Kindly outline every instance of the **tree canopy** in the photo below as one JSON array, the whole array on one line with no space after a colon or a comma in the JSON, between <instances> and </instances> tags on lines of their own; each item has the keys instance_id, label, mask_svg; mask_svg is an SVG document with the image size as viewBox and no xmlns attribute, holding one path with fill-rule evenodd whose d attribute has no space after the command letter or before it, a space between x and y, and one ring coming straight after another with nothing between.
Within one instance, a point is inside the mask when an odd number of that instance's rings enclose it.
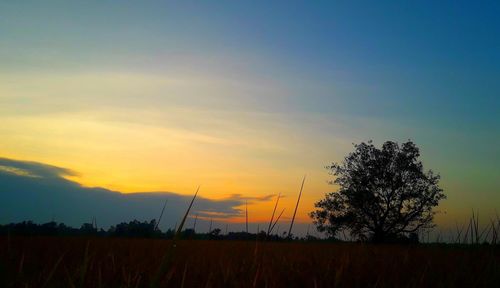
<instances>
[{"instance_id":1,"label":"tree canopy","mask_svg":"<svg viewBox=\"0 0 500 288\"><path fill-rule=\"evenodd\" d=\"M334 237L341 232L348 233L361 240L370 240L374 242L386 242L408 237L420 229L434 227L433 220L435 213L434 209L445 196L438 184L440 177L431 170L425 171L419 158L420 154L418 147L411 141L400 144L390 141L385 142L380 149L374 146L372 141L354 145L354 151L347 155L341 164L335 163L326 167L331 175L335 177L330 183L339 186L338 192L326 193L325 198L315 203L316 210L310 213L318 230Z\"/></svg>"}]
</instances>

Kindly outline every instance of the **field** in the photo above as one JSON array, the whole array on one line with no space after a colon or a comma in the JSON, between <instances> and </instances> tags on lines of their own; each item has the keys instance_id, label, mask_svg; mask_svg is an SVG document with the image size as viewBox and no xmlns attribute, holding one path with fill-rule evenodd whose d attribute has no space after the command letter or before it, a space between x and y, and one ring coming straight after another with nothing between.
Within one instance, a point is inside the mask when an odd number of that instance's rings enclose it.
<instances>
[{"instance_id":1,"label":"field","mask_svg":"<svg viewBox=\"0 0 500 288\"><path fill-rule=\"evenodd\" d=\"M328 243L234 241L180 240L160 282L160 287L496 287L500 281L500 248L491 246L463 246L429 245L411 246ZM149 287L170 244L167 240L107 238L63 237L1 237L0 242L0 287Z\"/></svg>"}]
</instances>

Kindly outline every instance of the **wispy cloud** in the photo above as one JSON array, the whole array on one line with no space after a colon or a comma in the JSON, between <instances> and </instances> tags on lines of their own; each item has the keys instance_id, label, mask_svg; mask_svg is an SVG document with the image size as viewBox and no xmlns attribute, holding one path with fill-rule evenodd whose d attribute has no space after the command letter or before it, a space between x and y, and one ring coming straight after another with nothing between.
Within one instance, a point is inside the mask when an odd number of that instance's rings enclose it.
<instances>
[{"instance_id":1,"label":"wispy cloud","mask_svg":"<svg viewBox=\"0 0 500 288\"><path fill-rule=\"evenodd\" d=\"M260 202L270 201L276 194L272 194L261 196L253 197L255 196L245 196L241 194L233 194L228 198L241 201L245 201Z\"/></svg>"}]
</instances>

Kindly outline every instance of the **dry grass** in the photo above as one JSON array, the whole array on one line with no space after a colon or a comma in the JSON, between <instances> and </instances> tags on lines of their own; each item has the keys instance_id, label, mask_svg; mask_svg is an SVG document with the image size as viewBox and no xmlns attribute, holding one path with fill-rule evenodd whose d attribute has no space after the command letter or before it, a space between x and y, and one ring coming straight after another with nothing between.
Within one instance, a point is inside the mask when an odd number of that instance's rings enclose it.
<instances>
[{"instance_id":1,"label":"dry grass","mask_svg":"<svg viewBox=\"0 0 500 288\"><path fill-rule=\"evenodd\" d=\"M223 287L495 287L500 281L500 248L491 246L413 246L316 243L280 243L247 241L184 241L177 242L177 250L167 271L161 276L160 283L161 287ZM72 237L13 237L7 252L7 238L0 239L0 287L92 287L148 287L159 267L164 253L171 245L171 241L163 240Z\"/></svg>"}]
</instances>

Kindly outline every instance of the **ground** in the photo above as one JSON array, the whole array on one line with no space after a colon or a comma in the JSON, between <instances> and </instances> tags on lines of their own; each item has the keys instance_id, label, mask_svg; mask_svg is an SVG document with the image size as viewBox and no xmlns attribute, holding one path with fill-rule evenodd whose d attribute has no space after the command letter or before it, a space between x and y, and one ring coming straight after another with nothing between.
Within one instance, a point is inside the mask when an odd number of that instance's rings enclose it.
<instances>
[{"instance_id":1,"label":"ground","mask_svg":"<svg viewBox=\"0 0 500 288\"><path fill-rule=\"evenodd\" d=\"M167 272L160 277L160 287L455 287L495 287L500 281L500 250L498 246L412 245L371 245L356 243L326 243L242 241L183 240L177 244L171 261L167 263ZM93 238L77 237L8 237L2 236L0 242L0 287L149 287L152 279L156 276L163 258L171 245L171 241L158 239Z\"/></svg>"}]
</instances>

